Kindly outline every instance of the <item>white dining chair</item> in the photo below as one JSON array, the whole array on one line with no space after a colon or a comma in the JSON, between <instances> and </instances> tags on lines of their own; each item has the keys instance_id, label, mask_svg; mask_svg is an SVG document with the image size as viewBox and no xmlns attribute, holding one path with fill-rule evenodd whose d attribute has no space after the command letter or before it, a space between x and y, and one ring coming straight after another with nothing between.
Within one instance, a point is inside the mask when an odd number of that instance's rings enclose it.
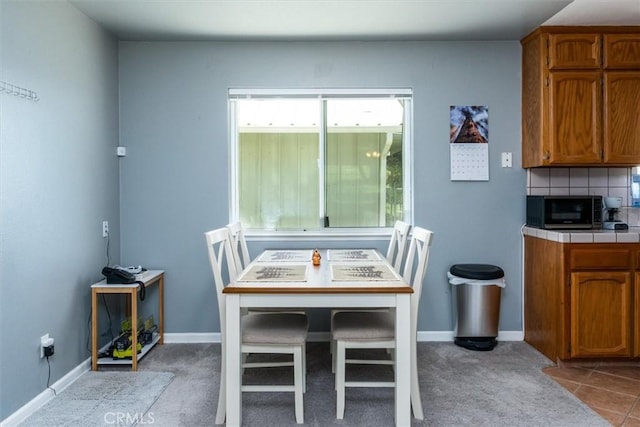
<instances>
[{"instance_id":1,"label":"white dining chair","mask_svg":"<svg viewBox=\"0 0 640 427\"><path fill-rule=\"evenodd\" d=\"M407 223L399 220L395 222L386 255L386 258L398 273L402 274L401 268L409 233L411 226ZM330 324L333 325L333 320L335 315L340 312L351 311L389 311L385 308L381 309L361 308L343 308L341 309L332 309L330 312ZM330 344L330 352L332 356L332 372L335 372L336 361L335 352L335 342L332 340ZM393 362L386 360L378 360L377 363L372 360L359 360L360 363L377 364L389 364Z\"/></svg>"},{"instance_id":2,"label":"white dining chair","mask_svg":"<svg viewBox=\"0 0 640 427\"><path fill-rule=\"evenodd\" d=\"M245 237L245 231L240 221L238 221L225 225L229 232L229 236L231 245L231 249L235 263L237 274L241 273L249 264L251 261ZM254 307L248 310L245 310L245 314L250 313L293 313L306 314L305 309L293 308L268 308Z\"/></svg>"},{"instance_id":3,"label":"white dining chair","mask_svg":"<svg viewBox=\"0 0 640 427\"><path fill-rule=\"evenodd\" d=\"M372 311L370 312L341 312L336 314L333 320L332 331L332 338L336 344L336 394L337 398L336 415L338 419L343 419L345 407L345 387L395 387L395 382L365 381L354 382L345 380L346 365L349 361L346 357L347 349L395 349L395 314L391 311ZM403 277L405 281L411 285L413 289L410 299L411 349L411 404L415 418L420 419L424 418L420 397L417 368L416 340L417 336L417 318L422 286L425 275L433 232L420 227L414 227L405 265Z\"/></svg>"},{"instance_id":4,"label":"white dining chair","mask_svg":"<svg viewBox=\"0 0 640 427\"><path fill-rule=\"evenodd\" d=\"M292 385L241 385L242 392L294 392L296 422L300 424L304 422L303 407L303 395L306 386L305 381L306 362L305 353L308 324L307 315L292 313L261 313L243 315L241 321L241 331L242 337L241 350L242 354L254 353L291 354L293 358L294 379ZM215 424L223 424L226 416L226 367L225 363L226 337L226 310L224 288L227 283L223 275L223 265L227 265L228 277L235 278L236 274L228 228L223 228L205 232L209 258L215 283L221 327L221 371L218 403ZM290 365L292 362L272 363L246 363L243 358L242 368L264 368L276 366Z\"/></svg>"}]
</instances>

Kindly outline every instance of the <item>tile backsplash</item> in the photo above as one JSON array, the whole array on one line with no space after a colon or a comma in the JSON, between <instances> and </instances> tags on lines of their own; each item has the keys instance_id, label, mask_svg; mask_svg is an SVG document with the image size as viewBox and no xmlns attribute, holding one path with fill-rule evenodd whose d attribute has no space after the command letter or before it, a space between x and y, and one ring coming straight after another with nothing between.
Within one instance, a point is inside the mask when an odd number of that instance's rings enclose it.
<instances>
[{"instance_id":1,"label":"tile backsplash","mask_svg":"<svg viewBox=\"0 0 640 427\"><path fill-rule=\"evenodd\" d=\"M527 195L596 195L622 197L622 206L617 218L626 222L631 226L640 226L640 208L631 208L631 180L632 168L552 168L532 168L527 170Z\"/></svg>"}]
</instances>

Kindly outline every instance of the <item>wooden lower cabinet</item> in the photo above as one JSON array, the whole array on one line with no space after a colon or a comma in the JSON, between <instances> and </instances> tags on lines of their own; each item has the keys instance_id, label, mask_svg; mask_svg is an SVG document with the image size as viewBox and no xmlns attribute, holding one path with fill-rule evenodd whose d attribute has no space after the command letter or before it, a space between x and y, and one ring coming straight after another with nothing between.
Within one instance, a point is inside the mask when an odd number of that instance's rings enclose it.
<instances>
[{"instance_id":1,"label":"wooden lower cabinet","mask_svg":"<svg viewBox=\"0 0 640 427\"><path fill-rule=\"evenodd\" d=\"M633 291L633 297L632 311L634 320L633 323L633 357L640 357L640 272L635 272L634 276ZM640 255L640 251L635 254L636 260Z\"/></svg>"},{"instance_id":2,"label":"wooden lower cabinet","mask_svg":"<svg viewBox=\"0 0 640 427\"><path fill-rule=\"evenodd\" d=\"M598 271L596 272L571 272L571 284L570 319L571 325L570 354L571 358L588 357L631 356L631 340L632 318L630 309L631 305L631 272L616 272Z\"/></svg>"},{"instance_id":3,"label":"wooden lower cabinet","mask_svg":"<svg viewBox=\"0 0 640 427\"><path fill-rule=\"evenodd\" d=\"M587 243L560 243L525 235L525 281L524 285L525 319L525 340L553 361L584 358L630 358L640 356L640 319L637 313L640 309L640 292L635 291L640 285L640 244L632 243L591 244Z\"/></svg>"}]
</instances>

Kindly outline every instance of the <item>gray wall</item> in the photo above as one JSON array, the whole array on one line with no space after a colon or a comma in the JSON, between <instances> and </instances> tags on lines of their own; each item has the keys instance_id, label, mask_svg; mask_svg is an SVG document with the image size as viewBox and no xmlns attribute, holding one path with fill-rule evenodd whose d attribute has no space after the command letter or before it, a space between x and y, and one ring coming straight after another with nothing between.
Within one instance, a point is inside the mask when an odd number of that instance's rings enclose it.
<instances>
[{"instance_id":1,"label":"gray wall","mask_svg":"<svg viewBox=\"0 0 640 427\"><path fill-rule=\"evenodd\" d=\"M108 220L112 231L111 260L119 261L119 211L118 162L115 153L118 137L117 41L108 35L92 21L66 2L18 2L0 1L1 66L0 80L36 91L41 100L36 103L0 91L0 421L46 389L47 362L39 357L40 337L48 332L55 340L55 355L50 359L52 384L88 358L88 320L90 312L90 284L101 279L100 269L106 263L105 242L101 234L101 220Z\"/></svg>"},{"instance_id":2,"label":"gray wall","mask_svg":"<svg viewBox=\"0 0 640 427\"><path fill-rule=\"evenodd\" d=\"M166 332L209 332L220 331L212 279L207 260L203 232L229 223L229 166L227 96L228 88L325 88L412 87L414 96L414 224L434 230L435 236L421 306L418 331L452 331L451 291L445 275L451 264L465 262L497 264L505 269L508 284L503 294L500 330L522 331L521 252L520 228L524 219L525 171L520 168L521 74L519 41L503 42L121 42L119 51L121 144L128 147L128 156L121 162L121 191L122 263L166 269ZM449 178L449 107L453 105L489 105L490 182L452 182ZM513 151L513 169L500 168L500 152ZM255 242L249 246L254 256L264 247L283 246L282 242ZM338 244L386 247L386 242L349 242ZM330 246L334 242L295 242L301 247ZM326 322L315 319L313 329L326 329Z\"/></svg>"}]
</instances>

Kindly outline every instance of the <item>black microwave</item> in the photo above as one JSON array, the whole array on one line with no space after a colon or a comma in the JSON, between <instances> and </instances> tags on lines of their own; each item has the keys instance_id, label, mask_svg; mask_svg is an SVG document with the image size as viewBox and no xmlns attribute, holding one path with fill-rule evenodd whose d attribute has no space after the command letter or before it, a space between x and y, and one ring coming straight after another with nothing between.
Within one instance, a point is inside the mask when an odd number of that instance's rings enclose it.
<instances>
[{"instance_id":1,"label":"black microwave","mask_svg":"<svg viewBox=\"0 0 640 427\"><path fill-rule=\"evenodd\" d=\"M550 195L544 196L528 195L526 205L526 225L544 229L602 229L602 219L603 205L602 196L556 196Z\"/></svg>"}]
</instances>

